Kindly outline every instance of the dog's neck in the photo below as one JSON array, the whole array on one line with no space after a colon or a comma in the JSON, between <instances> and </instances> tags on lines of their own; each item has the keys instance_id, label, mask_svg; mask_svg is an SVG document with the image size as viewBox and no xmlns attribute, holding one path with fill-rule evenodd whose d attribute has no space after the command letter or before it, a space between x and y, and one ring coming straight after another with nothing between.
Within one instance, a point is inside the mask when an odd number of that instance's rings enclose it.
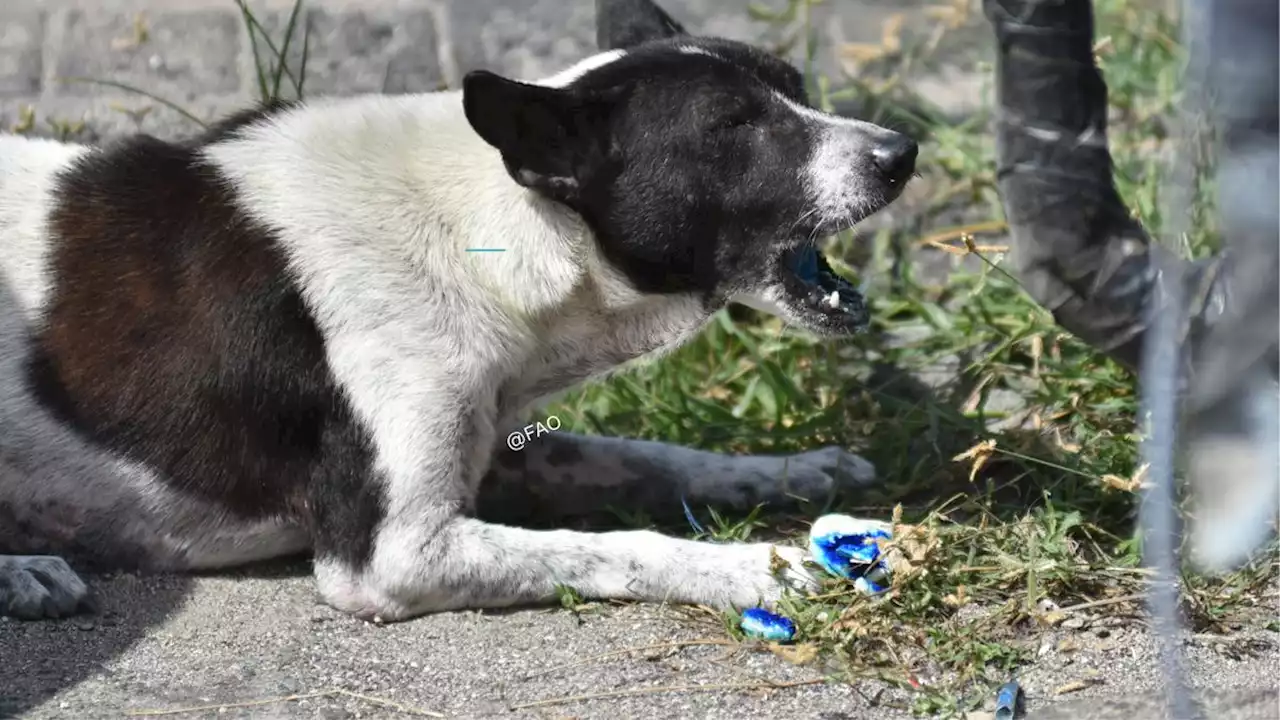
<instances>
[{"instance_id":1,"label":"dog's neck","mask_svg":"<svg viewBox=\"0 0 1280 720\"><path fill-rule=\"evenodd\" d=\"M475 345L469 355L491 380L500 383L510 404L521 405L640 356L672 347L697 331L708 315L696 297L647 297L605 262L585 221L566 207L523 188L510 177L499 153L475 134L465 117L459 92L406 96L370 96L318 102L243 131L240 138L212 146L207 153L236 184L251 212L281 232L299 273L317 273L304 285L329 288L352 287L389 312L429 315L441 334ZM381 293L367 286L385 284ZM397 283L408 291L396 294Z\"/></svg>"},{"instance_id":2,"label":"dog's neck","mask_svg":"<svg viewBox=\"0 0 1280 720\"><path fill-rule=\"evenodd\" d=\"M572 212L517 185L508 175L499 153L476 136L467 123L458 91L396 97L370 96L317 102L245 131L242 139L217 145L209 152L247 193L250 206L284 231L321 242L340 241L348 250L394 256L432 283L468 281L515 316L535 316L561 305L582 281L585 257L594 246L584 223ZM325 238L339 231L345 238Z\"/></svg>"}]
</instances>

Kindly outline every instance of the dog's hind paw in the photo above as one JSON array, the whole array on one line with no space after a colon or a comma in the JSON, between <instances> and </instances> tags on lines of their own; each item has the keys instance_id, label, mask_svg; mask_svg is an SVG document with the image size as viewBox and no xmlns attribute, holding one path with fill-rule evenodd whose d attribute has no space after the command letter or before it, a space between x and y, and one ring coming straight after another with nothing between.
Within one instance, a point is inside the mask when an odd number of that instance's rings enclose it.
<instances>
[{"instance_id":1,"label":"dog's hind paw","mask_svg":"<svg viewBox=\"0 0 1280 720\"><path fill-rule=\"evenodd\" d=\"M822 448L786 457L786 466L793 476L814 482L827 492L862 488L875 482L877 475L874 464L862 457L835 446L829 446Z\"/></svg>"},{"instance_id":2,"label":"dog's hind paw","mask_svg":"<svg viewBox=\"0 0 1280 720\"><path fill-rule=\"evenodd\" d=\"M54 556L0 556L0 614L26 620L66 617L81 612L92 612L94 608L86 585L62 558Z\"/></svg>"},{"instance_id":3,"label":"dog's hind paw","mask_svg":"<svg viewBox=\"0 0 1280 720\"><path fill-rule=\"evenodd\" d=\"M874 465L869 461L839 447L830 446L787 456L747 456L743 461L757 464L757 469L765 471L757 475L761 485L755 488L755 500L781 502L798 500L823 504L836 493L856 490L874 483L877 475Z\"/></svg>"},{"instance_id":4,"label":"dog's hind paw","mask_svg":"<svg viewBox=\"0 0 1280 720\"><path fill-rule=\"evenodd\" d=\"M825 503L836 493L853 491L873 484L878 476L872 462L838 447L830 446L793 455L725 455L716 472L691 472L689 502L724 505L739 508L748 508L761 503L791 505L799 502Z\"/></svg>"}]
</instances>

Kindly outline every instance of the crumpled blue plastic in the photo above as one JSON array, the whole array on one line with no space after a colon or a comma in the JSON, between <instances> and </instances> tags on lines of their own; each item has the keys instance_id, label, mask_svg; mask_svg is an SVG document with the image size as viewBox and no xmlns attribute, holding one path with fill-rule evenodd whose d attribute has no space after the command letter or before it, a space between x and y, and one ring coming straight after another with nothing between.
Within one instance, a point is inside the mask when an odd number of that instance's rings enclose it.
<instances>
[{"instance_id":1,"label":"crumpled blue plastic","mask_svg":"<svg viewBox=\"0 0 1280 720\"><path fill-rule=\"evenodd\" d=\"M751 608L743 612L740 627L746 635L760 639L778 642L787 642L794 639L796 632L795 624L786 617L772 613L762 608Z\"/></svg>"},{"instance_id":2,"label":"crumpled blue plastic","mask_svg":"<svg viewBox=\"0 0 1280 720\"><path fill-rule=\"evenodd\" d=\"M890 570L878 543L892 539L891 525L876 521L862 520L845 515L825 515L814 522L810 533L809 550L814 562L831 574L853 581L856 588L865 593L878 594L888 589Z\"/></svg>"},{"instance_id":3,"label":"crumpled blue plastic","mask_svg":"<svg viewBox=\"0 0 1280 720\"><path fill-rule=\"evenodd\" d=\"M831 574L851 580L859 591L869 594L877 594L888 590L891 572L877 541L886 541L892 538L891 524L832 514L819 517L810 530L809 551L815 563ZM795 624L788 618L758 607L743 611L740 626L748 637L778 642L787 642L794 639L796 632ZM693 516L687 504L683 504L686 516L693 527L700 532L705 532Z\"/></svg>"}]
</instances>

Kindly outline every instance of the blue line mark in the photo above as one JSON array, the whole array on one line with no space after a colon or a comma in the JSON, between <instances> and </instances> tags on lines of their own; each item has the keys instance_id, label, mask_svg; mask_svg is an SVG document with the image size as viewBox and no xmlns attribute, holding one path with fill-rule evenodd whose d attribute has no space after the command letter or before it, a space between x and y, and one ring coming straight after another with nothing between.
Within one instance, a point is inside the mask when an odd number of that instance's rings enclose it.
<instances>
[{"instance_id":1,"label":"blue line mark","mask_svg":"<svg viewBox=\"0 0 1280 720\"><path fill-rule=\"evenodd\" d=\"M686 519L695 531L703 535L709 536L710 534L697 520L685 499L681 496L681 500Z\"/></svg>"},{"instance_id":2,"label":"blue line mark","mask_svg":"<svg viewBox=\"0 0 1280 720\"><path fill-rule=\"evenodd\" d=\"M469 252L504 252L506 248L467 248L466 251Z\"/></svg>"}]
</instances>

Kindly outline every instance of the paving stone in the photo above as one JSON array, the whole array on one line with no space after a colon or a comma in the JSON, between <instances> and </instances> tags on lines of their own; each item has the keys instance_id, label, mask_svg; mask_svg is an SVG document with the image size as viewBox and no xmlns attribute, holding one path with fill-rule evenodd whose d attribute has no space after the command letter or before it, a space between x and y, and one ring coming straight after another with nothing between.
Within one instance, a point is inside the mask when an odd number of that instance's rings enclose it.
<instances>
[{"instance_id":1,"label":"paving stone","mask_svg":"<svg viewBox=\"0 0 1280 720\"><path fill-rule=\"evenodd\" d=\"M434 3L416 0L410 3L314 3L301 20L311 31L306 85L309 96L431 91L456 82L469 70L484 68L527 79L545 77L596 51L594 0L440 0ZM41 76L89 76L130 84L187 106L196 101L224 106L227 97L238 97L241 106L258 94L246 36L238 12L203 8L180 13L170 3L146 17L147 39L136 46L133 13L83 10L4 15L0 31L0 99L41 98ZM900 9L907 13L911 28L925 27L924 0L859 0L817 6L810 26L825 48L816 60L820 72L839 72L833 41L878 39L883 21ZM787 29L752 17L745 4L720 0L668 0L663 5L694 33L730 37L774 48L799 33L797 22ZM950 109L981 104L980 76L956 78L955 67L943 67L920 76L923 94ZM43 99L118 97L119 91L86 84L57 84ZM289 13L276 1L257 10L272 39L280 43ZM129 126L128 115L109 110L102 121L114 129ZM291 68L300 66L302 43L298 33L289 52ZM51 68L41 66L41 38L53 46ZM754 4L776 11L786 7L786 0L766 0ZM796 45L789 56L801 65L803 48ZM442 26L451 33L445 44L438 36Z\"/></svg>"},{"instance_id":2,"label":"paving stone","mask_svg":"<svg viewBox=\"0 0 1280 720\"><path fill-rule=\"evenodd\" d=\"M310 10L302 22L309 31L305 89L307 95L348 95L379 92L396 93L426 92L440 89L444 82L439 60L439 44L436 25L430 10L421 8L412 10L387 9L344 11ZM282 49L289 16L287 12L268 13L264 22L278 48ZM288 52L290 69L301 67L303 32L297 29ZM265 58L265 45L260 45Z\"/></svg>"},{"instance_id":3,"label":"paving stone","mask_svg":"<svg viewBox=\"0 0 1280 720\"><path fill-rule=\"evenodd\" d=\"M406 93L438 90L445 85L444 73L440 65L438 32L432 16L426 11L399 14L396 22L397 36L403 43L389 55L386 77L382 90L391 93Z\"/></svg>"},{"instance_id":4,"label":"paving stone","mask_svg":"<svg viewBox=\"0 0 1280 720\"><path fill-rule=\"evenodd\" d=\"M234 94L240 91L239 54L242 38L238 15L230 11L207 10L187 12L154 13L145 16L146 37L139 43L133 15L72 10L62 16L62 36L55 67L58 77L88 77L128 84L177 102L184 102L210 95ZM58 88L59 95L88 96L102 93L100 89L85 83L61 83Z\"/></svg>"},{"instance_id":5,"label":"paving stone","mask_svg":"<svg viewBox=\"0 0 1280 720\"><path fill-rule=\"evenodd\" d=\"M0 13L0 97L31 95L39 92L42 82L42 50L44 39L45 14L36 12L21 13Z\"/></svg>"},{"instance_id":6,"label":"paving stone","mask_svg":"<svg viewBox=\"0 0 1280 720\"><path fill-rule=\"evenodd\" d=\"M448 80L455 85L467 71L485 69L521 79L531 80L548 76L596 52L594 3L590 0L531 0L517 4L504 0L451 0L448 6L451 43L457 71Z\"/></svg>"},{"instance_id":7,"label":"paving stone","mask_svg":"<svg viewBox=\"0 0 1280 720\"><path fill-rule=\"evenodd\" d=\"M30 129L23 131L28 135L40 137L59 137L65 132L69 132L65 139L88 143L132 133L143 132L165 139L188 137L200 132L201 126L172 109L138 95L118 92L90 97L60 96L56 97L0 98L0 133L11 131L24 120L26 108L34 110ZM204 98L184 103L184 108L206 122L225 116L243 107L246 100L237 97L225 96L217 99Z\"/></svg>"},{"instance_id":8,"label":"paving stone","mask_svg":"<svg viewBox=\"0 0 1280 720\"><path fill-rule=\"evenodd\" d=\"M774 24L753 18L746 2L725 2L721 0L668 0L663 6L686 27L691 34L721 37L769 46L783 38L781 29ZM785 0L758 0L750 4L771 12L779 12L787 7Z\"/></svg>"},{"instance_id":9,"label":"paving stone","mask_svg":"<svg viewBox=\"0 0 1280 720\"><path fill-rule=\"evenodd\" d=\"M536 0L516 5L503 0L451 0L449 6L451 41L457 68L451 83L471 69L487 69L525 79L543 78L597 51L595 40L595 12L592 0ZM840 49L847 42L879 42L886 22L899 13L905 18L904 42L924 42L939 22L929 17L926 0L862 0L816 6L808 25L808 34L819 44L813 59L814 70L835 78L846 72ZM799 67L805 65L805 26L799 17L773 22L753 16L745 3L728 3L721 0L668 0L663 6L693 34L717 36L744 41L785 52L785 56ZM786 0L765 0L751 4L776 13L787 8ZM970 82L958 92L966 98L972 94ZM946 99L943 104L963 104Z\"/></svg>"},{"instance_id":10,"label":"paving stone","mask_svg":"<svg viewBox=\"0 0 1280 720\"><path fill-rule=\"evenodd\" d=\"M594 2L590 0L537 0L517 4L504 0L451 0L448 7L452 45L457 71L450 81L455 83L469 70L485 69L524 79L535 79L551 75L581 59L597 52ZM663 7L692 33L768 43L776 41L782 36L766 24L753 20L745 5L714 0L668 0ZM785 0L767 0L756 4L776 10L785 6Z\"/></svg>"}]
</instances>

